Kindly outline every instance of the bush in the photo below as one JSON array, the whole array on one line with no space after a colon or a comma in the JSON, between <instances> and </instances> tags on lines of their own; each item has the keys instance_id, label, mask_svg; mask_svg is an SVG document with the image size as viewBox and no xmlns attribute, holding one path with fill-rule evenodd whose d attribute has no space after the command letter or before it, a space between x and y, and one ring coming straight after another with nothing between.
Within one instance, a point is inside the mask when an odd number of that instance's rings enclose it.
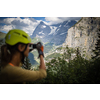
<instances>
[{"instance_id":1,"label":"bush","mask_svg":"<svg viewBox=\"0 0 100 100\"><path fill-rule=\"evenodd\" d=\"M70 59L71 57L71 53L68 47L67 46L67 51L69 51L69 53L70 54L66 53L66 51L61 59L60 57L52 59L49 63L46 63L46 66L48 66L47 73L47 77L45 79L34 81L36 82L32 82L32 83L37 84L93 84L100 83L100 58L99 58L95 60L87 60L81 57L80 53L78 52L76 52L76 57L72 60ZM69 55L69 62L66 61L66 59L68 55ZM77 49L76 51L78 51Z\"/></svg>"}]
</instances>

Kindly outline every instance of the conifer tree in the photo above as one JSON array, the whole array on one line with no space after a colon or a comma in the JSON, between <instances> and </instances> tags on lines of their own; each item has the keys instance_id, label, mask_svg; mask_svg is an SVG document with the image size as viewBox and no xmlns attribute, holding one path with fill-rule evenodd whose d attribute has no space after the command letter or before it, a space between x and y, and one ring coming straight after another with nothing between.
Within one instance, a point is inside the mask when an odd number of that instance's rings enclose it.
<instances>
[{"instance_id":1,"label":"conifer tree","mask_svg":"<svg viewBox=\"0 0 100 100\"><path fill-rule=\"evenodd\" d=\"M77 48L76 52L76 56L79 58L81 56L79 48Z\"/></svg>"},{"instance_id":2,"label":"conifer tree","mask_svg":"<svg viewBox=\"0 0 100 100\"><path fill-rule=\"evenodd\" d=\"M100 58L100 29L98 33L97 32L98 36L97 43L95 44L96 46L94 51L93 49L93 51L95 55L95 56L92 57L92 59L95 59Z\"/></svg>"}]
</instances>

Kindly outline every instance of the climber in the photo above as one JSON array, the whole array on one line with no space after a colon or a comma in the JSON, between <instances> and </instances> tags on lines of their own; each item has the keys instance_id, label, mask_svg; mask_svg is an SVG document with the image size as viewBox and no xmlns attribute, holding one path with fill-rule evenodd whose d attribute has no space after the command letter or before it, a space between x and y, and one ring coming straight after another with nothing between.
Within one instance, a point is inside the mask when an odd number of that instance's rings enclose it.
<instances>
[{"instance_id":1,"label":"climber","mask_svg":"<svg viewBox=\"0 0 100 100\"><path fill-rule=\"evenodd\" d=\"M37 48L38 54L39 52L40 66L38 71L34 71L23 69L22 69L21 65L23 64L25 56L26 57L28 57L28 54L30 50L29 47L30 44L32 44L31 41L31 39L27 33L21 30L17 29L12 29L14 30L11 30L6 34L5 41L6 44L1 47L1 66L0 79L0 83L3 84L14 84L19 83L19 84L21 83L33 81L44 78L47 76L45 65L43 57L44 57L43 52L43 45L41 50L41 48Z\"/></svg>"}]
</instances>

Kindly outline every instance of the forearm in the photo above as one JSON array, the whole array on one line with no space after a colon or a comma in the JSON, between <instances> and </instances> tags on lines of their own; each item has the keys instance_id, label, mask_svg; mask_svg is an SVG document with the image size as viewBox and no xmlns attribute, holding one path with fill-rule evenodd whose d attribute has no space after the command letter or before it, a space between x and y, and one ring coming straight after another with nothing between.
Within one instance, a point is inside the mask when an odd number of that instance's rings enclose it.
<instances>
[{"instance_id":1,"label":"forearm","mask_svg":"<svg viewBox=\"0 0 100 100\"><path fill-rule=\"evenodd\" d=\"M42 69L46 70L46 69L43 57L44 56L40 55L40 69Z\"/></svg>"}]
</instances>

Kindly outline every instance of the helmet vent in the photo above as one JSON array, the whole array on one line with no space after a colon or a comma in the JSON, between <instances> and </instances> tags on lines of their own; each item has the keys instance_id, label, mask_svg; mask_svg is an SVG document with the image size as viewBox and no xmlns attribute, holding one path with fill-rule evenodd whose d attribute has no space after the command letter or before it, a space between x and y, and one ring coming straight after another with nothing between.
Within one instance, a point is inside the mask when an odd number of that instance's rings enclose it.
<instances>
[{"instance_id":1,"label":"helmet vent","mask_svg":"<svg viewBox=\"0 0 100 100\"><path fill-rule=\"evenodd\" d=\"M23 35L22 36L26 38L28 37L24 35Z\"/></svg>"},{"instance_id":2,"label":"helmet vent","mask_svg":"<svg viewBox=\"0 0 100 100\"><path fill-rule=\"evenodd\" d=\"M16 32L14 32L19 35L21 34Z\"/></svg>"}]
</instances>

